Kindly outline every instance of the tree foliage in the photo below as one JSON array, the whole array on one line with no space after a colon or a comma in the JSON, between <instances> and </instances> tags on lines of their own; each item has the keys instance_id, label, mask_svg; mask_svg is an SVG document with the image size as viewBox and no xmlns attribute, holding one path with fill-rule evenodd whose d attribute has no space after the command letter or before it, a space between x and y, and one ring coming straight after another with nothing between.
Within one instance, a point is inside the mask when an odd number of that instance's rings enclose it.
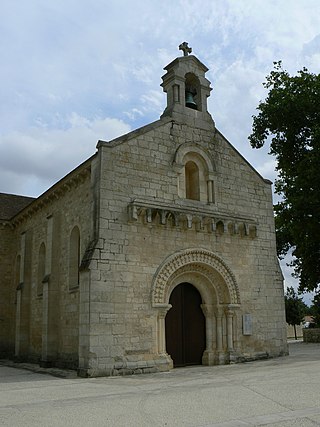
<instances>
[{"instance_id":1,"label":"tree foliage","mask_svg":"<svg viewBox=\"0 0 320 427\"><path fill-rule=\"evenodd\" d=\"M294 76L290 76L288 72L282 69L281 62L275 62L273 71L267 76L265 86L268 90L268 94L265 100L260 102L257 108L259 114L253 117L253 128L249 139L253 148L261 148L266 142L270 142L270 153L276 157L278 177L275 183L275 192L281 196L281 201L275 205L275 216L278 254L281 258L292 249L294 273L300 280L299 291L307 291L318 290L320 282L320 133L320 75L312 74L305 67Z\"/></svg>"},{"instance_id":2,"label":"tree foliage","mask_svg":"<svg viewBox=\"0 0 320 427\"><path fill-rule=\"evenodd\" d=\"M320 328L320 294L319 294L314 297L312 306L310 307L308 311L312 317L313 319L314 324L315 322L316 327Z\"/></svg>"},{"instance_id":3,"label":"tree foliage","mask_svg":"<svg viewBox=\"0 0 320 427\"><path fill-rule=\"evenodd\" d=\"M297 340L296 330L295 326L300 324L304 319L305 313L306 315L307 308L306 304L298 296L295 291L293 287L287 287L285 298L285 300L286 322L290 325L294 326L295 336Z\"/></svg>"}]
</instances>

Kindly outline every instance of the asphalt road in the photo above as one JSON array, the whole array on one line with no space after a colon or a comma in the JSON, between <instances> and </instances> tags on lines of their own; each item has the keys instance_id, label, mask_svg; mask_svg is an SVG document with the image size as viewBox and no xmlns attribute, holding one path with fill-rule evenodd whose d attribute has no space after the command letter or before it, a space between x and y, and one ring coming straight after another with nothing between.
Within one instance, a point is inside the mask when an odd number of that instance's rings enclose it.
<instances>
[{"instance_id":1,"label":"asphalt road","mask_svg":"<svg viewBox=\"0 0 320 427\"><path fill-rule=\"evenodd\" d=\"M165 373L120 377L82 379L75 376L71 371L48 371L66 378L53 377L44 369L34 372L35 368L25 364L28 370L9 366L8 362L0 361L0 426L42 426L121 426L158 427L162 426L237 427L256 426L299 427L320 426L320 344L307 344L299 342L290 344L290 356L281 358L227 366L181 368Z\"/></svg>"}]
</instances>

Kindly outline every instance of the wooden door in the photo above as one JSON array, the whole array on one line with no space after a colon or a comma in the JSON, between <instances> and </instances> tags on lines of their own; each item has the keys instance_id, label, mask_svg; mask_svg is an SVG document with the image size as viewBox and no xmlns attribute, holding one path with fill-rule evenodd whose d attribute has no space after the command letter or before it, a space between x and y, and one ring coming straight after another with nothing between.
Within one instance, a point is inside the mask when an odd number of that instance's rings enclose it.
<instances>
[{"instance_id":1,"label":"wooden door","mask_svg":"<svg viewBox=\"0 0 320 427\"><path fill-rule=\"evenodd\" d=\"M175 288L172 292L169 301L172 307L168 312L165 319L166 333L166 348L167 352L171 357L175 367L191 365L197 365L202 363L202 356L205 349L205 319L201 307L202 301L201 296L195 287L188 283L182 283Z\"/></svg>"}]
</instances>

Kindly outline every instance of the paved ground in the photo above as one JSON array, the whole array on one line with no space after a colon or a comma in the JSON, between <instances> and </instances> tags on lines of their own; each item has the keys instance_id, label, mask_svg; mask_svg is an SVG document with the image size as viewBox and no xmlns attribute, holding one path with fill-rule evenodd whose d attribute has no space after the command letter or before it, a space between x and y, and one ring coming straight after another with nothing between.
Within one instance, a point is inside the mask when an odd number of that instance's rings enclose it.
<instances>
[{"instance_id":1,"label":"paved ground","mask_svg":"<svg viewBox=\"0 0 320 427\"><path fill-rule=\"evenodd\" d=\"M307 344L299 342L290 344L290 357L227 366L180 368L167 373L122 377L83 379L76 378L73 373L56 370L54 374L64 378L53 377L42 370L35 372L25 369L15 368L5 363L0 366L0 426L42 426L141 426L236 427L256 426L299 427L320 426L320 344ZM30 365L24 367L31 369Z\"/></svg>"}]
</instances>

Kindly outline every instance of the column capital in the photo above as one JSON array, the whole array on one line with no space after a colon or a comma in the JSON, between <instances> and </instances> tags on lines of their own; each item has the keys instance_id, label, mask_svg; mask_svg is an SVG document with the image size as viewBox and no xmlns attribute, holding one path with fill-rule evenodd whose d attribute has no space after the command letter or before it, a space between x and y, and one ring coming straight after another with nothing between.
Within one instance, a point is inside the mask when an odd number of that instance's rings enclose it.
<instances>
[{"instance_id":1,"label":"column capital","mask_svg":"<svg viewBox=\"0 0 320 427\"><path fill-rule=\"evenodd\" d=\"M235 310L240 308L240 304L228 304L227 307L228 309L232 309Z\"/></svg>"},{"instance_id":2,"label":"column capital","mask_svg":"<svg viewBox=\"0 0 320 427\"><path fill-rule=\"evenodd\" d=\"M164 319L167 313L172 307L172 305L170 304L154 304L153 307L154 308L158 311L158 317Z\"/></svg>"},{"instance_id":3,"label":"column capital","mask_svg":"<svg viewBox=\"0 0 320 427\"><path fill-rule=\"evenodd\" d=\"M211 317L213 314L214 309L213 305L209 304L201 304L200 306L202 310L204 315L207 317Z\"/></svg>"}]
</instances>

